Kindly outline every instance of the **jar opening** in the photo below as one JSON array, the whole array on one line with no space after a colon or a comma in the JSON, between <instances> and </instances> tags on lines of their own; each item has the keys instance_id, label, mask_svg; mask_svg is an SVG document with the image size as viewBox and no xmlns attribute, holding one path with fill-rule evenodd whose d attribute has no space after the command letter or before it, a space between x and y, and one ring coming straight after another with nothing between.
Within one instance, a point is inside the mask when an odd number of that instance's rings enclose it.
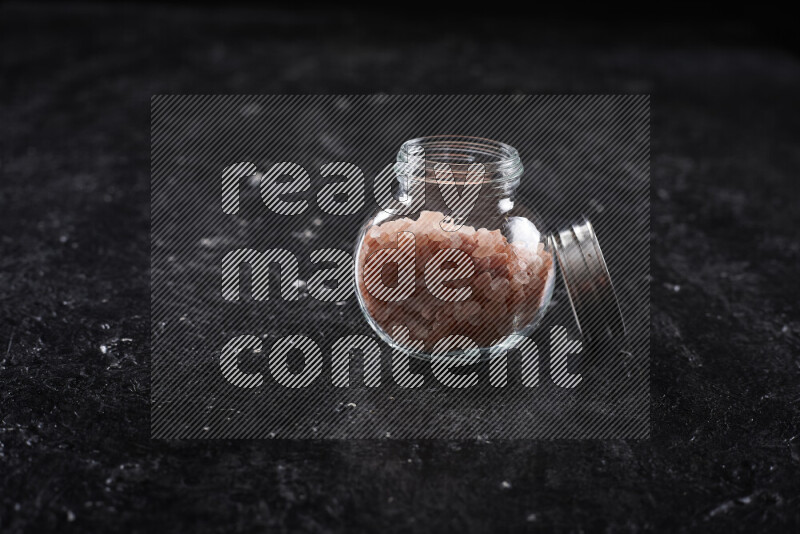
<instances>
[{"instance_id":1,"label":"jar opening","mask_svg":"<svg viewBox=\"0 0 800 534\"><path fill-rule=\"evenodd\" d=\"M504 188L517 185L523 168L517 149L502 142L477 137L445 135L425 137L410 140L403 143L398 154L396 170L401 181L408 180L431 182L442 181L463 184L471 173L483 171L483 182L489 182ZM453 175L449 178L442 171L447 167Z\"/></svg>"}]
</instances>

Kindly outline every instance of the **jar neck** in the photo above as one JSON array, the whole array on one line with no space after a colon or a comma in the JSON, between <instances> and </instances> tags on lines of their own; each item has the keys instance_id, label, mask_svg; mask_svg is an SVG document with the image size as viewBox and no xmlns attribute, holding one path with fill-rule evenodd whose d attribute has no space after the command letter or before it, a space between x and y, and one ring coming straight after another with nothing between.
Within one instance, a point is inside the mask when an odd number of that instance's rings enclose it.
<instances>
[{"instance_id":1,"label":"jar neck","mask_svg":"<svg viewBox=\"0 0 800 534\"><path fill-rule=\"evenodd\" d=\"M517 150L506 144L484 138L460 136L434 136L414 139L404 142L398 153L395 170L400 186L401 194L413 195L424 186L426 194L433 189L452 184L458 187L479 187L478 195L482 197L503 198L512 197L520 182L523 167Z\"/></svg>"}]
</instances>

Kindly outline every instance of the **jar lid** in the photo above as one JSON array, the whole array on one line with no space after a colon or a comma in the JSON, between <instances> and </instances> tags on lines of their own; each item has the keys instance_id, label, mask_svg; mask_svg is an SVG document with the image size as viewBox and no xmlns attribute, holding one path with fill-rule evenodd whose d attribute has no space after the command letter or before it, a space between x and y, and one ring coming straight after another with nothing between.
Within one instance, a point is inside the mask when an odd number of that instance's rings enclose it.
<instances>
[{"instance_id":1,"label":"jar lid","mask_svg":"<svg viewBox=\"0 0 800 534\"><path fill-rule=\"evenodd\" d=\"M550 237L551 243L555 251L572 309L581 335L595 341L612 338L620 340L625 336L625 326L619 305L606 264L593 228L590 222L584 218L582 222L573 224L568 228L560 231Z\"/></svg>"}]
</instances>

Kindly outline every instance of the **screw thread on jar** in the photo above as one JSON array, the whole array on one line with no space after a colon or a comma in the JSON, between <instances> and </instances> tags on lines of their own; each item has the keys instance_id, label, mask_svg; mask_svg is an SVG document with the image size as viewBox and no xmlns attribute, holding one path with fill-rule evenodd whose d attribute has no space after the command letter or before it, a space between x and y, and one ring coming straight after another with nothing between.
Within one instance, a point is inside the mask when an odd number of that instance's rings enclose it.
<instances>
[{"instance_id":1,"label":"screw thread on jar","mask_svg":"<svg viewBox=\"0 0 800 534\"><path fill-rule=\"evenodd\" d=\"M402 191L408 191L420 183L430 184L449 183L463 185L477 179L483 181L481 195L510 196L519 184L521 175L524 169L517 150L507 144L483 138L464 136L430 136L405 141L398 152L395 170Z\"/></svg>"}]
</instances>

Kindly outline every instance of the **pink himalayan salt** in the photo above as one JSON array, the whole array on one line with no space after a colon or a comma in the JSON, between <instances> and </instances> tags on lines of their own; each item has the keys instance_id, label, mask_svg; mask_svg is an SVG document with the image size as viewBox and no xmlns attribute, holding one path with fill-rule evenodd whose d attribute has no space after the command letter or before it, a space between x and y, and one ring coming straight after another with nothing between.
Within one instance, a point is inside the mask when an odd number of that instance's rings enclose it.
<instances>
[{"instance_id":1,"label":"pink himalayan salt","mask_svg":"<svg viewBox=\"0 0 800 534\"><path fill-rule=\"evenodd\" d=\"M535 249L520 243L509 243L500 231L464 226L453 232L447 232L439 226L445 215L439 212L422 211L416 221L406 218L386 222L372 227L367 231L359 252L359 265L364 265L367 258L377 250L396 246L398 232L407 231L414 233L416 250L415 279L416 290L408 299L398 302L387 302L376 299L366 291L363 273L359 273L358 287L369 313L387 333L391 334L395 325L408 327L412 339L423 341L425 349L430 351L438 340L453 334L468 336L480 346L485 347L501 337L512 333L515 324L525 324L532 321L539 308L545 285L552 266L552 258L540 242ZM468 286L473 290L469 300L462 302L448 302L436 298L425 288L424 269L433 255L444 248L457 248L471 255L476 272L468 279L446 283L451 288ZM381 274L384 284L393 288L397 283L397 268L385 268Z\"/></svg>"},{"instance_id":2,"label":"pink himalayan salt","mask_svg":"<svg viewBox=\"0 0 800 534\"><path fill-rule=\"evenodd\" d=\"M487 257L495 253L495 249L487 244L479 247L472 252L472 256L479 259Z\"/></svg>"}]
</instances>

